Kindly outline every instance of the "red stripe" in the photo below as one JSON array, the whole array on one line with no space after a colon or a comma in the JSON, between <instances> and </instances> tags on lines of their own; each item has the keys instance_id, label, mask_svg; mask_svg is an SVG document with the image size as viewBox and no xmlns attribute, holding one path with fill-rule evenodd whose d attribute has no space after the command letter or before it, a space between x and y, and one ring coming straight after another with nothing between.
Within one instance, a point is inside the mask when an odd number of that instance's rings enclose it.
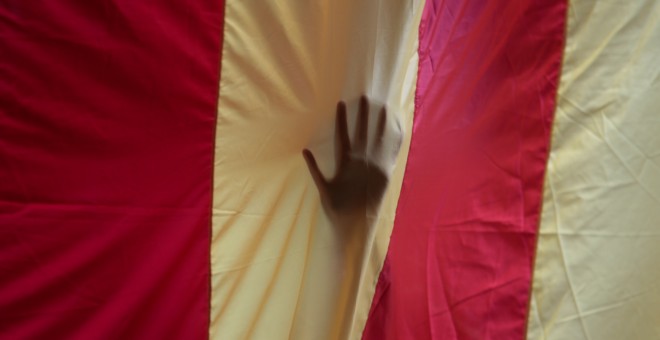
<instances>
[{"instance_id":1,"label":"red stripe","mask_svg":"<svg viewBox=\"0 0 660 340\"><path fill-rule=\"evenodd\" d=\"M364 333L363 339L524 339L536 235L538 228L542 188L563 45L566 1L473 2L454 0L429 0L426 4L420 28L420 64L412 142L390 246Z\"/></svg>"},{"instance_id":2,"label":"red stripe","mask_svg":"<svg viewBox=\"0 0 660 340\"><path fill-rule=\"evenodd\" d=\"M9 0L0 4L0 35L1 47L0 75L0 337L10 339L162 339L167 338L200 339L208 337L209 293L209 241L212 164L223 1L172 2L116 1L35 1Z\"/></svg>"}]
</instances>

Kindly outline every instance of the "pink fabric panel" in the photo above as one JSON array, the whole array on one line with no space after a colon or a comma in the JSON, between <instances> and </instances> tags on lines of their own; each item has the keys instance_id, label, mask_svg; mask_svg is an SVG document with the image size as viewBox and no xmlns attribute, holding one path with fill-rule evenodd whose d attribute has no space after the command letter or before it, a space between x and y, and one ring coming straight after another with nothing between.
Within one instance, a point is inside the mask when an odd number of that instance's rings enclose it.
<instances>
[{"instance_id":1,"label":"pink fabric panel","mask_svg":"<svg viewBox=\"0 0 660 340\"><path fill-rule=\"evenodd\" d=\"M538 227L543 179L550 140L550 133L563 48L566 2L549 0L536 1L482 2L427 0L420 28L420 65L412 142L390 246L380 278L363 338L371 340L396 339L524 339L536 236Z\"/></svg>"}]
</instances>

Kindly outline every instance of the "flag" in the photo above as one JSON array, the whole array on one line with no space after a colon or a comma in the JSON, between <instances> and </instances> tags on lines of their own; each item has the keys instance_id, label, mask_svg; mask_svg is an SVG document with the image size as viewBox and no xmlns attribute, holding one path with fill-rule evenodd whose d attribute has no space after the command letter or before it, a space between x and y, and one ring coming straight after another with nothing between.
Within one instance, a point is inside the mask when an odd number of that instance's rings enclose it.
<instances>
[{"instance_id":1,"label":"flag","mask_svg":"<svg viewBox=\"0 0 660 340\"><path fill-rule=\"evenodd\" d=\"M369 1L250 1L142 2L119 0L100 2L30 2L11 0L0 2L0 317L0 339L504 339L653 339L660 336L660 272L656 263L660 258L660 140L657 136L660 81L660 4L650 0L622 3L590 0L483 2L449 0ZM337 168L334 156L337 102L345 102L351 140L358 121L361 95L369 99L370 136L376 131L379 111L386 110L384 139L401 134L401 148L382 169L390 179L379 210L364 227L366 238L358 242L341 234L320 199L318 189L300 152L311 150L321 172L330 179Z\"/></svg>"}]
</instances>

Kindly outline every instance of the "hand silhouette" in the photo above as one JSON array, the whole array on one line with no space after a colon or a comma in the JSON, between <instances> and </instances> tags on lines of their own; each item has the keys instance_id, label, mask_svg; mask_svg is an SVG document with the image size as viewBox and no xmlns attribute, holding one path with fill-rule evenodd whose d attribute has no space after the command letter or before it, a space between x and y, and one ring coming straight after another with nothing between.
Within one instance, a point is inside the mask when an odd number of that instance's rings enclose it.
<instances>
[{"instance_id":1,"label":"hand silhouette","mask_svg":"<svg viewBox=\"0 0 660 340\"><path fill-rule=\"evenodd\" d=\"M393 157L385 157L384 140L387 116L385 107L380 111L372 147L368 147L368 136L369 104L366 96L361 96L359 106L357 124L352 146L349 139L345 103L341 101L337 104L335 133L336 145L336 175L328 181L322 174L312 153L307 149L303 149L303 155L313 179L319 191L323 207L332 219L339 219L367 217L377 211L387 187L389 180L386 170L391 164L382 164L394 161ZM401 133L399 129L393 148L395 156L401 147Z\"/></svg>"}]
</instances>

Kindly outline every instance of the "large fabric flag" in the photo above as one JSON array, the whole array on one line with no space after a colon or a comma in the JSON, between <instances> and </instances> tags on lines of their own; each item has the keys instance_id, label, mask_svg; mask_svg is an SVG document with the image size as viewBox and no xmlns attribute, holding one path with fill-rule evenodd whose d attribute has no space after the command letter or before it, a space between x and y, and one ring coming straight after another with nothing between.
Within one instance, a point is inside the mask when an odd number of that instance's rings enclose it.
<instances>
[{"instance_id":1,"label":"large fabric flag","mask_svg":"<svg viewBox=\"0 0 660 340\"><path fill-rule=\"evenodd\" d=\"M0 339L457 339L604 340L660 338L660 50L660 1L630 1L560 0L481 2L450 0L174 1L4 1L0 1ZM347 164L365 165L366 178L348 183L345 196L331 196ZM359 202L366 191L369 204Z\"/></svg>"}]
</instances>

